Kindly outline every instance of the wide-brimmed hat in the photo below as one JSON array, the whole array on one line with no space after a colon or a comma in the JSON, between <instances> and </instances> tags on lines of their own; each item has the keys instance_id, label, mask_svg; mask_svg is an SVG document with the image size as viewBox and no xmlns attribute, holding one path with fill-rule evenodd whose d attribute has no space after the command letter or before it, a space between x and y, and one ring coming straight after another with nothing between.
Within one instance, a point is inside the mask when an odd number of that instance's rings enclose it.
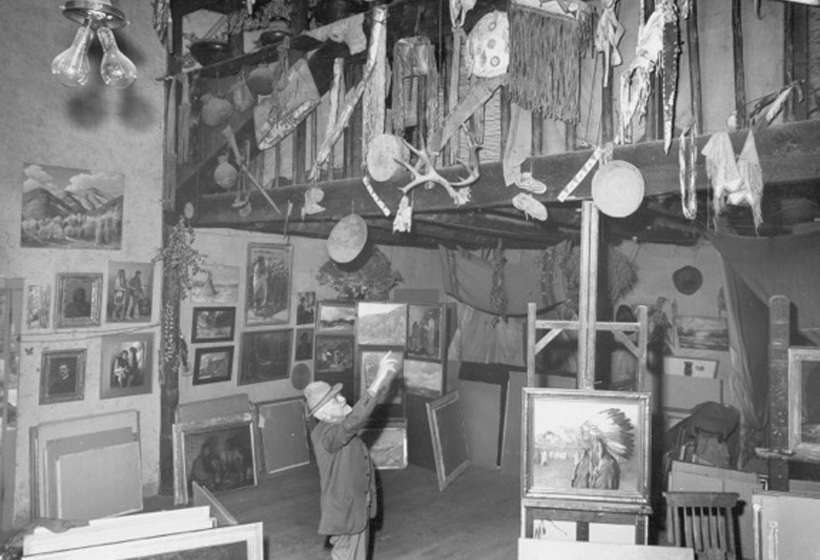
<instances>
[{"instance_id":1,"label":"wide-brimmed hat","mask_svg":"<svg viewBox=\"0 0 820 560\"><path fill-rule=\"evenodd\" d=\"M619 218L628 216L637 210L640 206L644 197L645 185L643 177L639 169L630 163L622 160L614 160L598 168L592 179L591 194L596 207L607 216Z\"/></svg>"},{"instance_id":2,"label":"wide-brimmed hat","mask_svg":"<svg viewBox=\"0 0 820 560\"><path fill-rule=\"evenodd\" d=\"M307 385L304 390L309 415L312 415L324 405L332 399L342 390L343 386L341 383L336 383L332 388L327 382L321 381L314 381Z\"/></svg>"},{"instance_id":3,"label":"wide-brimmed hat","mask_svg":"<svg viewBox=\"0 0 820 560\"><path fill-rule=\"evenodd\" d=\"M673 283L678 291L685 295L689 295L693 294L701 287L703 279L702 274L699 269L691 265L687 265L676 270L672 275Z\"/></svg>"},{"instance_id":4,"label":"wide-brimmed hat","mask_svg":"<svg viewBox=\"0 0 820 560\"><path fill-rule=\"evenodd\" d=\"M328 254L332 260L338 263L348 263L354 260L361 252L364 248L367 240L367 224L363 218L356 214L350 214L343 218L334 226L329 235L327 241Z\"/></svg>"}]
</instances>

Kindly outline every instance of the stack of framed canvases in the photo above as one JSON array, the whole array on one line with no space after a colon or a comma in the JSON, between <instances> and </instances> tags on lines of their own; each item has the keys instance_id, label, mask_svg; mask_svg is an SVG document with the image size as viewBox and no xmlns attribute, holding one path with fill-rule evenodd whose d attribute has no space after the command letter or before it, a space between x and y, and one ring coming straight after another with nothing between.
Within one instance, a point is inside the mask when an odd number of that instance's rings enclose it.
<instances>
[{"instance_id":1,"label":"stack of framed canvases","mask_svg":"<svg viewBox=\"0 0 820 560\"><path fill-rule=\"evenodd\" d=\"M650 393L561 389L523 388L521 490L522 524L521 537L555 540L582 540L595 542L646 544L648 530L650 470Z\"/></svg>"}]
</instances>

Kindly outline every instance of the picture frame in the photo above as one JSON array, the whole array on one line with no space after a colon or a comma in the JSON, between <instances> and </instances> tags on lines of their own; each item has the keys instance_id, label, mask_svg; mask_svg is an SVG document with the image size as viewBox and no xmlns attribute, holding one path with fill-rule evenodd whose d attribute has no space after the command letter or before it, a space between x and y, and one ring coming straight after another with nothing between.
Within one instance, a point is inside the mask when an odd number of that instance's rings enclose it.
<instances>
[{"instance_id":1,"label":"picture frame","mask_svg":"<svg viewBox=\"0 0 820 560\"><path fill-rule=\"evenodd\" d=\"M355 334L356 314L356 307L354 303L347 302L321 301L317 305L317 312L316 327L317 333L328 334L347 334L351 335Z\"/></svg>"},{"instance_id":2,"label":"picture frame","mask_svg":"<svg viewBox=\"0 0 820 560\"><path fill-rule=\"evenodd\" d=\"M233 365L234 346L220 346L218 347L211 347L197 348L195 351L195 360L192 384L196 385L227 381L231 380Z\"/></svg>"},{"instance_id":3,"label":"picture frame","mask_svg":"<svg viewBox=\"0 0 820 560\"><path fill-rule=\"evenodd\" d=\"M259 331L250 331L242 333L241 342L240 366L238 380L239 385L258 383L288 378L290 371L290 363L293 329L270 329Z\"/></svg>"},{"instance_id":4,"label":"picture frame","mask_svg":"<svg viewBox=\"0 0 820 560\"><path fill-rule=\"evenodd\" d=\"M446 379L444 363L439 362L410 359L406 355L403 364L403 374L404 386L406 394L410 394L428 398L440 398L445 392Z\"/></svg>"},{"instance_id":5,"label":"picture frame","mask_svg":"<svg viewBox=\"0 0 820 560\"><path fill-rule=\"evenodd\" d=\"M370 347L358 347L357 352L357 364L359 391L360 398L376 377L380 363L386 353L390 352L390 358L396 360L396 373L389 387L382 388L382 392L378 397L377 404L402 408L404 401L403 395L404 391L402 374L404 357L403 349Z\"/></svg>"},{"instance_id":6,"label":"picture frame","mask_svg":"<svg viewBox=\"0 0 820 560\"><path fill-rule=\"evenodd\" d=\"M173 436L174 488L175 505L184 505L189 503L193 481L212 492L217 492L255 486L258 484L258 445L254 414L249 411L232 415L174 424L172 428Z\"/></svg>"},{"instance_id":7,"label":"picture frame","mask_svg":"<svg viewBox=\"0 0 820 560\"><path fill-rule=\"evenodd\" d=\"M110 261L108 265L108 272L106 306L106 321L110 323L118 323L149 322L152 316L153 298L153 279L154 265L150 263L120 262Z\"/></svg>"},{"instance_id":8,"label":"picture frame","mask_svg":"<svg viewBox=\"0 0 820 560\"><path fill-rule=\"evenodd\" d=\"M234 338L236 309L233 307L194 307L193 314L191 332L191 343L210 342L219 342L232 341Z\"/></svg>"},{"instance_id":9,"label":"picture frame","mask_svg":"<svg viewBox=\"0 0 820 560\"><path fill-rule=\"evenodd\" d=\"M811 347L793 346L788 348L788 419L789 447L797 457L815 462L820 461L820 347Z\"/></svg>"},{"instance_id":10,"label":"picture frame","mask_svg":"<svg viewBox=\"0 0 820 560\"><path fill-rule=\"evenodd\" d=\"M425 403L433 450L434 459L439 490L442 491L460 475L469 466L470 462L463 422L463 418L459 391L453 391L435 400Z\"/></svg>"},{"instance_id":11,"label":"picture frame","mask_svg":"<svg viewBox=\"0 0 820 560\"><path fill-rule=\"evenodd\" d=\"M86 357L86 349L73 349L42 352L39 399L39 404L43 405L80 400L84 399Z\"/></svg>"},{"instance_id":12,"label":"picture frame","mask_svg":"<svg viewBox=\"0 0 820 560\"><path fill-rule=\"evenodd\" d=\"M297 295L298 304L297 305L296 322L297 326L306 325L313 325L315 322L316 312L316 300L315 291L299 291Z\"/></svg>"},{"instance_id":13,"label":"picture frame","mask_svg":"<svg viewBox=\"0 0 820 560\"><path fill-rule=\"evenodd\" d=\"M354 403L358 394L356 385L354 345L355 341L352 335L340 335L316 334L314 344L314 381L326 381L332 386L336 383L342 383L343 387L341 394L347 399L348 403Z\"/></svg>"},{"instance_id":14,"label":"picture frame","mask_svg":"<svg viewBox=\"0 0 820 560\"><path fill-rule=\"evenodd\" d=\"M678 356L664 356L663 361L663 370L665 374L689 377L695 377L715 379L719 361L715 359L698 358Z\"/></svg>"},{"instance_id":15,"label":"picture frame","mask_svg":"<svg viewBox=\"0 0 820 560\"><path fill-rule=\"evenodd\" d=\"M680 315L675 318L675 325L678 343L681 348L728 351L729 347L729 335L728 320L724 317L692 316Z\"/></svg>"},{"instance_id":16,"label":"picture frame","mask_svg":"<svg viewBox=\"0 0 820 560\"><path fill-rule=\"evenodd\" d=\"M556 498L605 502L644 503L649 499L650 469L650 394L637 392L564 389L524 388L522 415L522 454L521 471L522 499Z\"/></svg>"},{"instance_id":17,"label":"picture frame","mask_svg":"<svg viewBox=\"0 0 820 560\"><path fill-rule=\"evenodd\" d=\"M218 264L206 262L201 265L198 272L193 276L190 296L192 303L216 306L224 306L238 303L241 268L240 266Z\"/></svg>"},{"instance_id":18,"label":"picture frame","mask_svg":"<svg viewBox=\"0 0 820 560\"><path fill-rule=\"evenodd\" d=\"M394 470L403 469L408 466L407 418L396 418L388 420L382 424L369 426L363 429L360 436L369 450L371 458L375 467L380 470Z\"/></svg>"},{"instance_id":19,"label":"picture frame","mask_svg":"<svg viewBox=\"0 0 820 560\"><path fill-rule=\"evenodd\" d=\"M246 280L246 322L247 326L285 324L290 323L290 303L293 247L289 245L268 243L249 243L247 251Z\"/></svg>"},{"instance_id":20,"label":"picture frame","mask_svg":"<svg viewBox=\"0 0 820 560\"><path fill-rule=\"evenodd\" d=\"M30 285L26 287L26 325L28 329L45 329L49 327L51 310L51 289L50 285Z\"/></svg>"},{"instance_id":21,"label":"picture frame","mask_svg":"<svg viewBox=\"0 0 820 560\"><path fill-rule=\"evenodd\" d=\"M150 333L133 333L135 334L111 335L102 336L101 341L100 397L104 399L143 394L148 394L152 392L153 365L153 343L154 335Z\"/></svg>"},{"instance_id":22,"label":"picture frame","mask_svg":"<svg viewBox=\"0 0 820 560\"><path fill-rule=\"evenodd\" d=\"M446 316L446 309L440 305L427 305L407 304L407 335L406 354L408 358L415 359L441 360L442 354L444 327L444 320Z\"/></svg>"},{"instance_id":23,"label":"picture frame","mask_svg":"<svg viewBox=\"0 0 820 560\"><path fill-rule=\"evenodd\" d=\"M273 474L310 463L310 448L305 403L305 399L301 397L296 397L256 403L258 422L262 452L264 459L264 469L267 474Z\"/></svg>"},{"instance_id":24,"label":"picture frame","mask_svg":"<svg viewBox=\"0 0 820 560\"><path fill-rule=\"evenodd\" d=\"M58 273L55 284L57 288L55 319L55 328L70 328L100 326L101 322L101 309L103 274L99 273Z\"/></svg>"},{"instance_id":25,"label":"picture frame","mask_svg":"<svg viewBox=\"0 0 820 560\"><path fill-rule=\"evenodd\" d=\"M314 328L298 328L296 331L294 353L294 361L301 361L310 360L313 358Z\"/></svg>"},{"instance_id":26,"label":"picture frame","mask_svg":"<svg viewBox=\"0 0 820 560\"><path fill-rule=\"evenodd\" d=\"M381 302L358 302L356 310L356 333L357 343L361 345L400 346L405 346L407 334L407 304L403 303Z\"/></svg>"}]
</instances>

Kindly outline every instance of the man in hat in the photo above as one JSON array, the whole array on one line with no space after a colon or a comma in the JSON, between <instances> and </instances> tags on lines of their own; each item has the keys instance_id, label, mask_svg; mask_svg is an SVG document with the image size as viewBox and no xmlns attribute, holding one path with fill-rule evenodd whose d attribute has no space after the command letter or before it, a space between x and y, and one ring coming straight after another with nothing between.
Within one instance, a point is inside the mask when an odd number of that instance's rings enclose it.
<instances>
[{"instance_id":1,"label":"man in hat","mask_svg":"<svg viewBox=\"0 0 820 560\"><path fill-rule=\"evenodd\" d=\"M357 433L364 425L375 407L379 392L389 385L396 371L397 361L387 352L380 362L376 376L362 397L351 408L341 394L342 384L338 383L332 387L324 381L316 381L307 385L304 392L309 413L319 421L312 431L311 436L320 476L321 492L321 515L318 532L329 536L332 547L331 558L335 560L365 560L367 556L370 519L376 516L377 507L374 469L368 449Z\"/></svg>"}]
</instances>

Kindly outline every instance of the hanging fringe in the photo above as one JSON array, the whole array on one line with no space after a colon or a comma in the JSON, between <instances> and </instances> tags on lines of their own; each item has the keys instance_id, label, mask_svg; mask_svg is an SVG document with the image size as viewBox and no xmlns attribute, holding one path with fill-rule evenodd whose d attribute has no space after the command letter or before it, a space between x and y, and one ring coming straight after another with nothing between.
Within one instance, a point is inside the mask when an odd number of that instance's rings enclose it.
<instances>
[{"instance_id":1,"label":"hanging fringe","mask_svg":"<svg viewBox=\"0 0 820 560\"><path fill-rule=\"evenodd\" d=\"M545 117L577 124L579 117L580 55L592 39L593 31L591 15L580 14L578 19L527 7L512 2L509 8L510 32L510 62L508 72L510 79L509 89L512 100L527 110L542 112Z\"/></svg>"}]
</instances>

